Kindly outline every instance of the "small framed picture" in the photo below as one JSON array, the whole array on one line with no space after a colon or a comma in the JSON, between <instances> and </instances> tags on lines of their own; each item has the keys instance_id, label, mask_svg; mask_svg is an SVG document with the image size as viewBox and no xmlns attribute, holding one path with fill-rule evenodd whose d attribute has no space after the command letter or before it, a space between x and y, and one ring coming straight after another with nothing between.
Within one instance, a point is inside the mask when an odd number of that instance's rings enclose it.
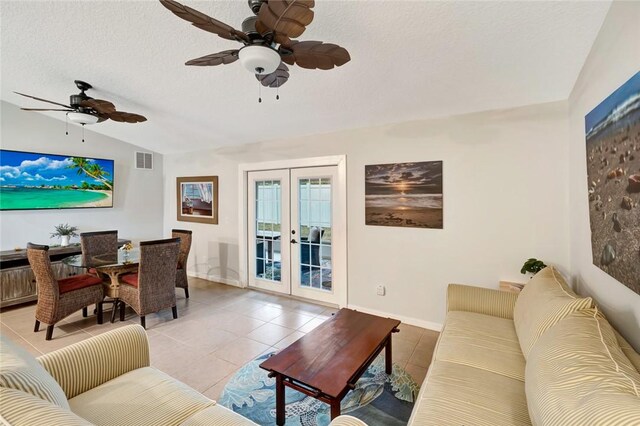
<instances>
[{"instance_id":1,"label":"small framed picture","mask_svg":"<svg viewBox=\"0 0 640 426\"><path fill-rule=\"evenodd\" d=\"M177 221L183 221L214 224L218 224L218 176L202 176L198 177L177 177Z\"/></svg>"}]
</instances>

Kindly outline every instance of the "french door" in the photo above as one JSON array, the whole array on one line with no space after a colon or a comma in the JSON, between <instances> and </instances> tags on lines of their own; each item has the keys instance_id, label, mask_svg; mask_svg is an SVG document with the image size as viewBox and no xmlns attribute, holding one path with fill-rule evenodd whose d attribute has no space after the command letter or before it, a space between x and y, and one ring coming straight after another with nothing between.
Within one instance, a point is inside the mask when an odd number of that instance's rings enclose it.
<instances>
[{"instance_id":1,"label":"french door","mask_svg":"<svg viewBox=\"0 0 640 426\"><path fill-rule=\"evenodd\" d=\"M337 166L326 166L248 172L248 236L249 286L329 303L340 304L346 292L346 263L342 257L347 255L338 247L343 247L346 240L346 216L339 195Z\"/></svg>"}]
</instances>

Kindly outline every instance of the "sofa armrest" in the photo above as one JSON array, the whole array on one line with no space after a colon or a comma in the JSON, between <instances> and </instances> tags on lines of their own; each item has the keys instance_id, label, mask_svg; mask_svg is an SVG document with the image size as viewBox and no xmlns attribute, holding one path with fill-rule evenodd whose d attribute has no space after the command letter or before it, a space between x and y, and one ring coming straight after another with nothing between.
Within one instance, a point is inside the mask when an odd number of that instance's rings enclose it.
<instances>
[{"instance_id":1,"label":"sofa armrest","mask_svg":"<svg viewBox=\"0 0 640 426\"><path fill-rule=\"evenodd\" d=\"M449 284L447 294L447 312L452 311L464 311L477 313L509 319L513 319L513 312L518 295L517 293L508 292L480 287L470 286L458 284Z\"/></svg>"},{"instance_id":2,"label":"sofa armrest","mask_svg":"<svg viewBox=\"0 0 640 426\"><path fill-rule=\"evenodd\" d=\"M332 420L329 426L367 426L367 424L360 420L354 417L346 415L341 415Z\"/></svg>"},{"instance_id":3,"label":"sofa armrest","mask_svg":"<svg viewBox=\"0 0 640 426\"><path fill-rule=\"evenodd\" d=\"M37 359L60 385L65 393L68 399L72 398L130 371L150 365L149 348L146 332L140 325L129 325L88 339L42 356Z\"/></svg>"}]
</instances>

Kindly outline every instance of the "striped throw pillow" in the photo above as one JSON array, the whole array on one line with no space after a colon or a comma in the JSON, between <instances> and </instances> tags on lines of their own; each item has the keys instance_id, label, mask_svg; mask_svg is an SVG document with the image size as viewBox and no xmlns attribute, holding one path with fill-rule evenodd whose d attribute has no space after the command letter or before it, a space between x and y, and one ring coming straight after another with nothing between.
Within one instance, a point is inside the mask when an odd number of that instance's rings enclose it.
<instances>
[{"instance_id":1,"label":"striped throw pillow","mask_svg":"<svg viewBox=\"0 0 640 426\"><path fill-rule=\"evenodd\" d=\"M12 389L6 388L0 388L0 424L6 424L14 426L56 425L73 426L91 426L91 423L80 417L68 410L63 409L58 406L27 393Z\"/></svg>"},{"instance_id":2,"label":"striped throw pillow","mask_svg":"<svg viewBox=\"0 0 640 426\"><path fill-rule=\"evenodd\" d=\"M525 387L529 413L533 424L573 426L593 425L608 426L640 425L640 373L635 369L618 344L613 329L596 308L571 313L543 335L529 354L525 372Z\"/></svg>"},{"instance_id":3,"label":"striped throw pillow","mask_svg":"<svg viewBox=\"0 0 640 426\"><path fill-rule=\"evenodd\" d=\"M575 311L592 307L593 303L592 298L580 298L573 293L560 274L552 267L547 267L535 275L525 286L518 297L514 309L514 321L521 348L526 360L529 353L536 342L547 330L563 318Z\"/></svg>"},{"instance_id":4,"label":"striped throw pillow","mask_svg":"<svg viewBox=\"0 0 640 426\"><path fill-rule=\"evenodd\" d=\"M69 410L69 405L65 394L60 386L53 378L38 362L34 357L25 350L17 345L5 336L0 336L0 387L15 389L32 395L55 404L60 407Z\"/></svg>"}]
</instances>

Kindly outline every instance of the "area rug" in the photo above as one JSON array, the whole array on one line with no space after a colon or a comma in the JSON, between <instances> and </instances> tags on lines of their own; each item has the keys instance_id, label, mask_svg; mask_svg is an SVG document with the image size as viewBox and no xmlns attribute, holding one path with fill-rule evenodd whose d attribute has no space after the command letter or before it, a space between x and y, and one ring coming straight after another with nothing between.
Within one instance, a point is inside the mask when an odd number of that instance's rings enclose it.
<instances>
[{"instance_id":1,"label":"area rug","mask_svg":"<svg viewBox=\"0 0 640 426\"><path fill-rule=\"evenodd\" d=\"M368 424L389 426L406 425L411 413L419 387L407 372L397 364L393 364L392 374L388 377L384 370L384 352L371 365L356 384L356 388L346 395L341 404L341 412L359 418ZM265 354L247 363L229 380L217 402L263 426L275 425L275 378L269 378L266 371L261 369L258 365L273 354ZM285 391L286 411L286 425L315 426L327 426L330 422L330 406L287 387Z\"/></svg>"}]
</instances>

